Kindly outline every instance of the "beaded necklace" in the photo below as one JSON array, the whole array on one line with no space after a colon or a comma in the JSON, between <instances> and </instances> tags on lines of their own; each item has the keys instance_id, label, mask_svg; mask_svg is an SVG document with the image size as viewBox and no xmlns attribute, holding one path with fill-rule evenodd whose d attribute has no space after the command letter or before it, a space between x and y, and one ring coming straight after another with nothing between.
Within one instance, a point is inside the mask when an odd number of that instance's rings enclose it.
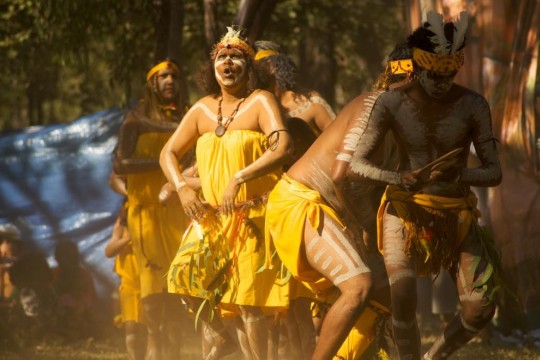
<instances>
[{"instance_id":1,"label":"beaded necklace","mask_svg":"<svg viewBox=\"0 0 540 360\"><path fill-rule=\"evenodd\" d=\"M219 100L218 103L218 110L217 119L218 125L215 130L215 132L216 136L221 137L224 135L228 127L233 120L239 109L240 105L244 102L245 98L241 98L241 99L231 114L224 123L222 123L223 119L222 112L222 106L223 96L221 95Z\"/></svg>"}]
</instances>

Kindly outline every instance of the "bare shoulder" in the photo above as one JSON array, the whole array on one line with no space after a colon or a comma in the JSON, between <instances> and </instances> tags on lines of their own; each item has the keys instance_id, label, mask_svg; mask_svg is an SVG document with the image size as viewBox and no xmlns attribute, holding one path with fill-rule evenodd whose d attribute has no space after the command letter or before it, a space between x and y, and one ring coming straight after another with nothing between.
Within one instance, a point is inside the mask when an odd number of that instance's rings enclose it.
<instances>
[{"instance_id":1,"label":"bare shoulder","mask_svg":"<svg viewBox=\"0 0 540 360\"><path fill-rule=\"evenodd\" d=\"M218 100L216 96L214 95L208 95L198 100L192 107L209 106L213 104Z\"/></svg>"},{"instance_id":2,"label":"bare shoulder","mask_svg":"<svg viewBox=\"0 0 540 360\"><path fill-rule=\"evenodd\" d=\"M339 114L338 113L338 118L344 116L352 116L350 115L356 116L363 112L367 104L371 104L375 102L383 95L388 92L370 91L371 92L365 92L359 95L346 104Z\"/></svg>"},{"instance_id":3,"label":"bare shoulder","mask_svg":"<svg viewBox=\"0 0 540 360\"><path fill-rule=\"evenodd\" d=\"M454 84L454 90L458 98L465 103L465 107L471 111L476 111L480 108L489 108L489 104L486 98L481 94L469 88L462 86L458 84Z\"/></svg>"},{"instance_id":4,"label":"bare shoulder","mask_svg":"<svg viewBox=\"0 0 540 360\"><path fill-rule=\"evenodd\" d=\"M270 92L266 90L260 89L256 89L249 95L248 99L265 99L269 100L276 101L275 96Z\"/></svg>"},{"instance_id":5,"label":"bare shoulder","mask_svg":"<svg viewBox=\"0 0 540 360\"><path fill-rule=\"evenodd\" d=\"M209 95L200 99L192 105L186 115L188 117L192 116L196 114L204 113L208 113L208 114L212 113L211 109L214 107L217 101L216 97L213 95Z\"/></svg>"}]
</instances>

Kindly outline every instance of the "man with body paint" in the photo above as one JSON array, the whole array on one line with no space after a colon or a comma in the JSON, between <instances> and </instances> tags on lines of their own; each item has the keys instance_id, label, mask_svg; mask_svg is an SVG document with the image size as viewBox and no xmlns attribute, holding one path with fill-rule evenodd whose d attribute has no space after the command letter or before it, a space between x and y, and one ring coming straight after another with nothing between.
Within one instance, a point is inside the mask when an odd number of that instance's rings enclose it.
<instances>
[{"instance_id":1,"label":"man with body paint","mask_svg":"<svg viewBox=\"0 0 540 360\"><path fill-rule=\"evenodd\" d=\"M303 155L325 128L337 117L329 105L315 90L308 90L300 86L298 82L298 70L296 65L290 57L280 52L280 46L272 41L260 40L255 43L256 52L255 59L267 73L268 77L267 89L275 95L279 102L282 113L294 144L294 153L288 164L284 168L285 170ZM291 345L289 348L293 355L300 358L310 359L314 350L322 319L325 312L326 306L314 300L311 291L297 281L291 280L289 284L290 288L290 304L285 322L288 340Z\"/></svg>"},{"instance_id":2,"label":"man with body paint","mask_svg":"<svg viewBox=\"0 0 540 360\"><path fill-rule=\"evenodd\" d=\"M482 96L452 82L463 61L464 38L467 25L467 16L464 11L456 22L443 23L441 15L429 12L426 23L407 38L420 79L399 89L381 94L374 106L369 120L362 127L360 139L351 163L351 169L359 176L388 184L378 215L378 233L379 249L383 254L391 290L393 334L401 359L420 359L420 339L415 315L416 305L416 274L437 273L442 266L449 269L458 289L462 307L461 311L449 324L442 335L425 355L423 359L446 359L456 350L475 336L492 318L495 308L492 298L499 275L498 260L491 241L485 237L477 222L476 199L470 189L471 186L496 186L502 179L488 103ZM368 158L389 130L395 135L401 156L398 170L377 167ZM475 168L467 168L467 159L471 142L482 165Z\"/></svg>"},{"instance_id":3,"label":"man with body paint","mask_svg":"<svg viewBox=\"0 0 540 360\"><path fill-rule=\"evenodd\" d=\"M390 61L375 91L362 94L349 103L300 159L294 163L270 195L267 211L267 246L272 240L280 258L295 278L313 290L315 298L331 305L323 323L314 359L356 359L364 353L375 337L377 319L389 313L387 282L383 265L377 266L374 275L375 300L366 301L373 280L363 258L372 266L377 257L374 253L360 255L364 246L360 232L350 230L359 228L359 222L365 228L369 222L375 223L375 215L371 216L354 208L372 206L364 192L352 191L347 176L350 160L358 142L361 125L368 119L374 103L379 95L390 87L400 86L407 82L412 69L411 54L407 46L399 45L389 56ZM352 195L354 199L363 198L362 205L344 200ZM352 214L361 215L362 221ZM368 209L367 213L374 213Z\"/></svg>"},{"instance_id":4,"label":"man with body paint","mask_svg":"<svg viewBox=\"0 0 540 360\"><path fill-rule=\"evenodd\" d=\"M240 316L246 342L242 348L247 359L265 359L267 355L267 337L266 310L285 308L288 304L288 294L282 291L287 288L278 286L279 269L264 269L265 250L262 239L267 193L273 188L281 173L280 167L291 152L290 140L274 96L258 87L258 75L254 66L254 51L237 29L229 28L228 32L214 48L211 54L211 62L202 74L205 90L209 95L199 100L189 111L174 134L162 150L160 164L169 182L174 185L184 211L193 220L170 267L168 278L169 291L183 295L194 312L200 312L197 321L203 325L203 331L213 334L213 343L210 349L203 349L204 359L217 359L236 350L236 345L216 313ZM197 163L205 203L196 191L191 188L181 173L183 168L178 160L195 144Z\"/></svg>"},{"instance_id":5,"label":"man with body paint","mask_svg":"<svg viewBox=\"0 0 540 360\"><path fill-rule=\"evenodd\" d=\"M114 172L126 179L127 203L127 225L139 271L141 296L145 321L148 331L148 340L146 359L158 359L177 358L181 343L178 337L180 325L181 300L176 296L167 293L166 274L180 242L183 233L187 226L187 221L178 204L166 204L161 202L159 198L160 191L166 180L159 166L159 154L163 146L176 128L184 112L184 108L180 101L179 67L173 62L164 60L148 71L144 98L137 107L127 113L121 126L117 145L113 158Z\"/></svg>"}]
</instances>

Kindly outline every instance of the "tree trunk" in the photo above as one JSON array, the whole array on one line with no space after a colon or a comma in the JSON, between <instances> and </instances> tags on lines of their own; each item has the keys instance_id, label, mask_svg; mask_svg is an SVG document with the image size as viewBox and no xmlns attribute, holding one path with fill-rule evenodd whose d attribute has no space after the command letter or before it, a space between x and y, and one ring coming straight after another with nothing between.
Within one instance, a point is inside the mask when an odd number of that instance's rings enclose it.
<instances>
[{"instance_id":1,"label":"tree trunk","mask_svg":"<svg viewBox=\"0 0 540 360\"><path fill-rule=\"evenodd\" d=\"M163 60L168 56L168 51L170 23L171 14L170 1L168 0L155 0L154 2L155 18L154 22L155 30L155 38L154 61L154 65Z\"/></svg>"},{"instance_id":2,"label":"tree trunk","mask_svg":"<svg viewBox=\"0 0 540 360\"><path fill-rule=\"evenodd\" d=\"M181 100L180 105L183 107L189 103L189 96L182 52L183 38L184 10L184 4L183 0L157 0L153 3L156 15L155 24L156 42L155 46L154 63L156 64L166 59L170 59L178 64L180 70Z\"/></svg>"},{"instance_id":3,"label":"tree trunk","mask_svg":"<svg viewBox=\"0 0 540 360\"><path fill-rule=\"evenodd\" d=\"M204 0L204 10L205 30L205 34L206 54L210 54L213 48L214 44L218 41L220 33L218 29L217 14L217 5L216 0Z\"/></svg>"},{"instance_id":4,"label":"tree trunk","mask_svg":"<svg viewBox=\"0 0 540 360\"><path fill-rule=\"evenodd\" d=\"M183 50L183 36L184 14L184 0L169 0L170 2L169 9L170 7L169 25L168 30L167 57L179 64L180 73L181 95L180 105L183 107L189 103L189 95L185 73L182 48Z\"/></svg>"},{"instance_id":5,"label":"tree trunk","mask_svg":"<svg viewBox=\"0 0 540 360\"><path fill-rule=\"evenodd\" d=\"M335 57L335 42L334 33L331 28L326 26L314 27L307 26L302 28L303 35L299 44L299 76L300 84L311 90L316 90L326 99L331 106L335 107L335 84L337 80L337 63ZM298 13L302 16L307 13L305 9L301 9ZM308 19L302 20L301 18L300 23L309 24Z\"/></svg>"},{"instance_id":6,"label":"tree trunk","mask_svg":"<svg viewBox=\"0 0 540 360\"><path fill-rule=\"evenodd\" d=\"M540 327L540 304L537 300L540 296L540 250L537 245L540 240L540 226L537 220L540 216L540 190L535 172L534 135L535 128L533 112L534 97L527 94L534 92L534 81L537 71L536 55L538 51L538 19L540 9L535 0L524 0L519 2L518 6L511 0L501 2L484 0L484 9L489 9L493 13L485 12L486 24L485 33L489 40L485 53L489 56L483 61L487 64L485 74L492 77L485 88L491 100L495 136L501 139L500 152L503 180L499 186L490 189L490 209L495 243L500 251L505 278L510 289L519 300L503 292L499 298L500 314L499 323L508 328L521 328L527 330Z\"/></svg>"},{"instance_id":7,"label":"tree trunk","mask_svg":"<svg viewBox=\"0 0 540 360\"><path fill-rule=\"evenodd\" d=\"M245 29L246 29L246 35L249 41L253 42L259 39L262 35L264 30L277 3L277 0L242 0L239 5L237 15L235 20L235 24Z\"/></svg>"}]
</instances>

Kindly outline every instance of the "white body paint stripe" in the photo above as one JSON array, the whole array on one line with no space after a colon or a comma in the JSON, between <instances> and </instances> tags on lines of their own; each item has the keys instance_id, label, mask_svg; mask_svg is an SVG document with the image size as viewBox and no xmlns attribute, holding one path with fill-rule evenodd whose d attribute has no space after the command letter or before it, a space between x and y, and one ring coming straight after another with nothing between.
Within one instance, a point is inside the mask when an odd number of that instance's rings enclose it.
<instances>
[{"instance_id":1,"label":"white body paint stripe","mask_svg":"<svg viewBox=\"0 0 540 360\"><path fill-rule=\"evenodd\" d=\"M258 94L255 96L239 110L236 116L238 117L245 112L248 111L251 106L257 101L261 101L262 104L264 108L267 112L270 118L271 126L272 129L277 129L278 125L277 126L277 121L271 108L267 98L260 94Z\"/></svg>"},{"instance_id":2,"label":"white body paint stripe","mask_svg":"<svg viewBox=\"0 0 540 360\"><path fill-rule=\"evenodd\" d=\"M416 274L414 270L408 269L404 269L399 271L398 271L390 276L389 277L389 282L390 286L403 279L408 279L417 277L416 276Z\"/></svg>"},{"instance_id":3,"label":"white body paint stripe","mask_svg":"<svg viewBox=\"0 0 540 360\"><path fill-rule=\"evenodd\" d=\"M349 241L343 234L336 226L333 222L329 221L324 223L326 224L331 231L335 233L337 238L346 250L347 254L345 255L354 254L358 254L358 251L353 247ZM360 255L357 255L357 259L352 258L355 262L356 267L357 266L362 264L362 262L359 256ZM351 255L346 257L351 258Z\"/></svg>"},{"instance_id":4,"label":"white body paint stripe","mask_svg":"<svg viewBox=\"0 0 540 360\"><path fill-rule=\"evenodd\" d=\"M339 153L336 158L338 160L350 163L352 159L352 154L340 153Z\"/></svg>"},{"instance_id":5,"label":"white body paint stripe","mask_svg":"<svg viewBox=\"0 0 540 360\"><path fill-rule=\"evenodd\" d=\"M369 268L365 267L359 267L357 268L352 270L347 273L337 277L334 283L336 286L345 281L358 275L370 272Z\"/></svg>"}]
</instances>

